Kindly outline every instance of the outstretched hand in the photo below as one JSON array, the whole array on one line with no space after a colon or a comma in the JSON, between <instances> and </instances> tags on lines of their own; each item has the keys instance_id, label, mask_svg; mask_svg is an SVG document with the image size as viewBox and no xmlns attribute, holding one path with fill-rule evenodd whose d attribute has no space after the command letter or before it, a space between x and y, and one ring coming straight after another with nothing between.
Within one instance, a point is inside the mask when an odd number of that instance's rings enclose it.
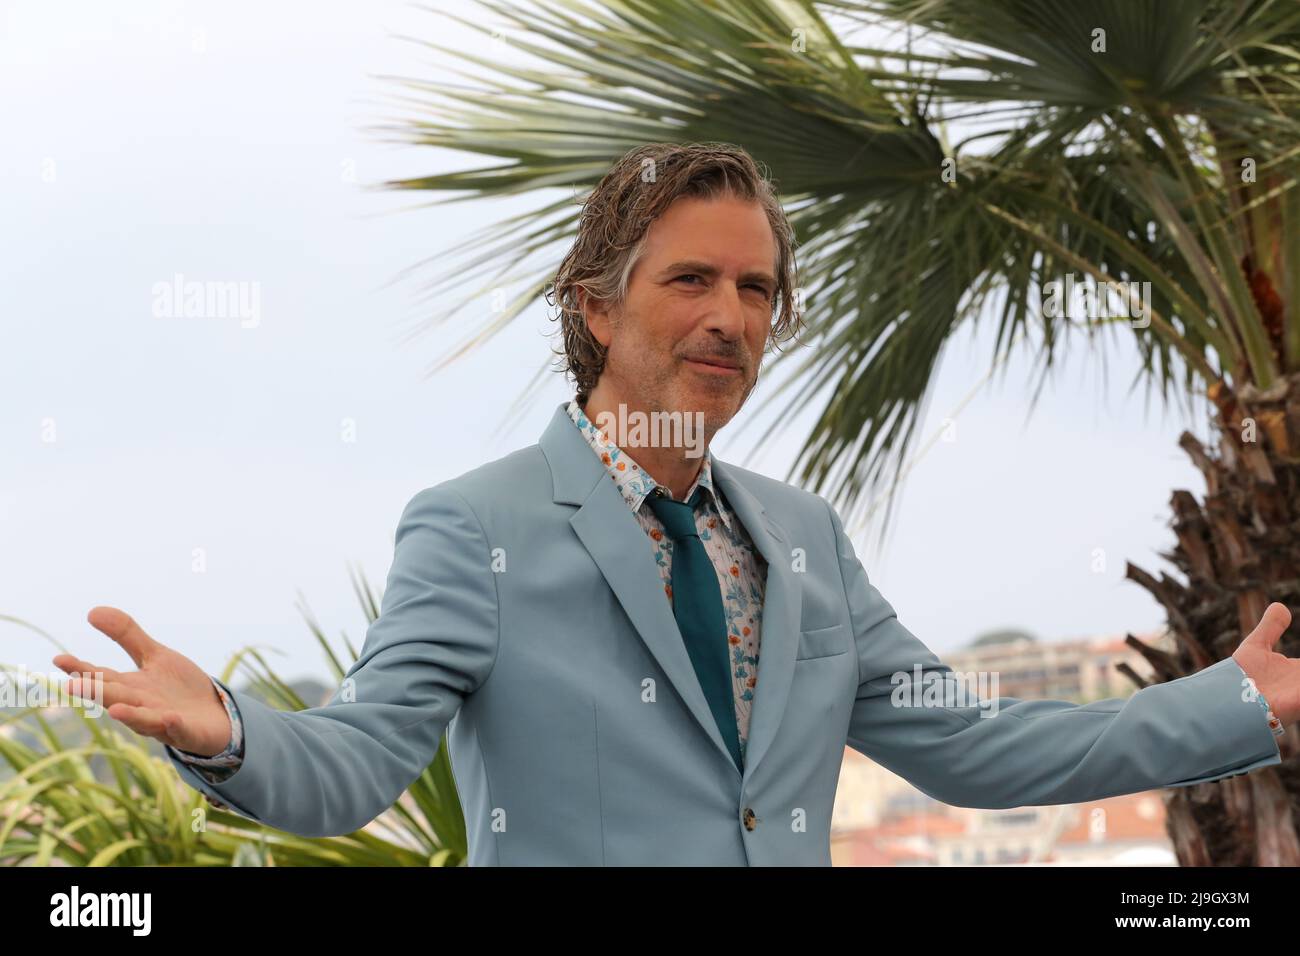
<instances>
[{"instance_id":1,"label":"outstretched hand","mask_svg":"<svg viewBox=\"0 0 1300 956\"><path fill-rule=\"evenodd\" d=\"M1274 713L1285 727L1300 718L1300 659L1292 659L1274 649L1281 636L1290 624L1292 616L1285 605L1275 602L1267 607L1259 624L1242 642L1232 657L1264 696Z\"/></svg>"},{"instance_id":2,"label":"outstretched hand","mask_svg":"<svg viewBox=\"0 0 1300 956\"><path fill-rule=\"evenodd\" d=\"M230 719L208 675L191 660L151 638L127 613L111 606L93 607L86 620L125 649L138 670L118 671L95 665L67 653L54 656L53 664L73 676L67 683L67 692L76 697L91 698L93 693L88 683L82 694L83 680L92 681L94 675L102 675L102 704L110 716L136 732L188 752L204 756L219 754L229 742L231 731Z\"/></svg>"}]
</instances>

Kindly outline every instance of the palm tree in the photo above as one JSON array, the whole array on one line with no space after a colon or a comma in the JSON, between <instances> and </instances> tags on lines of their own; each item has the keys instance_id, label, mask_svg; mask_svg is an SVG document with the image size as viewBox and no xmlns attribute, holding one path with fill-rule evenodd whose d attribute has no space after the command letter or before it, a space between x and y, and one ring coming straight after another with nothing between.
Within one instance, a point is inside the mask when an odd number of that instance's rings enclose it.
<instances>
[{"instance_id":1,"label":"palm tree","mask_svg":"<svg viewBox=\"0 0 1300 956\"><path fill-rule=\"evenodd\" d=\"M726 141L743 145L772 171L797 232L809 349L781 353L775 366L798 361L772 398L799 383L791 408L832 385L789 476L855 510L884 490L892 502L941 349L961 325L981 319L996 322L996 360L1026 336L1036 344L1035 363L1045 374L1072 331L1094 350L1113 340L1131 341L1141 359L1140 379L1164 400L1205 408L1215 440L1208 448L1187 432L1180 441L1206 479L1204 496L1176 490L1172 502L1175 545L1164 554L1184 579L1128 566L1127 573L1165 608L1177 650L1168 654L1128 637L1164 682L1228 657L1273 599L1300 613L1299 553L1292 530L1300 519L1300 144L1300 7L1291 0L760 0L481 0L484 17L459 21L485 35L479 48L430 47L476 67L475 86L403 81L409 113L390 128L401 141L483 154L492 164L389 183L391 188L496 197L560 186L562 196L492 228L464 247L472 256L437 279L440 288L484 280L436 320L445 321L507 276L523 290L442 362L487 339L542 295L578 219L574 195L594 185L617 156L646 141ZM1279 767L1167 793L1169 830L1182 864L1300 864L1296 816L1300 792L1292 730ZM1066 285L1090 293L1077 309ZM1300 648L1287 636L1279 649L1295 657Z\"/></svg>"}]
</instances>

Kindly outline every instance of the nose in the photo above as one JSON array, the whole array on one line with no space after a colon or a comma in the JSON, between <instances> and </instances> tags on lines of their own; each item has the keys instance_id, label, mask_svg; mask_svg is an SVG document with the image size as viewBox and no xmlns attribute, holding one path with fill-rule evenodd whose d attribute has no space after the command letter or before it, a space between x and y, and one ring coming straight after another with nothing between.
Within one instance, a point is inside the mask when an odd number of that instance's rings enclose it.
<instances>
[{"instance_id":1,"label":"nose","mask_svg":"<svg viewBox=\"0 0 1300 956\"><path fill-rule=\"evenodd\" d=\"M717 285L718 290L714 307L710 309L704 324L706 329L718 332L726 341L734 341L743 338L745 326L745 317L744 306L741 300L741 290L733 283L721 282Z\"/></svg>"}]
</instances>

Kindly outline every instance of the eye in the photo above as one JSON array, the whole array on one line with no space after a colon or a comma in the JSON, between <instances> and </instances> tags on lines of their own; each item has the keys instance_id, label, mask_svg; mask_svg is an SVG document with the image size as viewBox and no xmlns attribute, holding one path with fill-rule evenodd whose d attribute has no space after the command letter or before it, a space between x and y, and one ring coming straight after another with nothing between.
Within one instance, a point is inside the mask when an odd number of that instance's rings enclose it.
<instances>
[{"instance_id":1,"label":"eye","mask_svg":"<svg viewBox=\"0 0 1300 956\"><path fill-rule=\"evenodd\" d=\"M771 301L773 293L767 287L759 283L748 283L744 288L756 290L761 293L766 301ZM673 281L681 281L691 279L699 280L702 278L697 274L684 274L677 277Z\"/></svg>"}]
</instances>

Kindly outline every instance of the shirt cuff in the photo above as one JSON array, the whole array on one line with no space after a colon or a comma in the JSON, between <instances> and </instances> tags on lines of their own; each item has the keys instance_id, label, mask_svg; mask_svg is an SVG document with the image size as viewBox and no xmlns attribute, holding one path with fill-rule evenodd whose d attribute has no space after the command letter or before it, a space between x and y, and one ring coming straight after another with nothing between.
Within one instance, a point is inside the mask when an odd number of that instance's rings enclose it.
<instances>
[{"instance_id":1,"label":"shirt cuff","mask_svg":"<svg viewBox=\"0 0 1300 956\"><path fill-rule=\"evenodd\" d=\"M233 697L223 684L214 677L209 677L226 710L231 724L231 738L225 749L216 755L206 756L195 754L172 747L168 747L182 762L202 768L228 768L231 773L241 765L243 757L243 736L242 721ZM220 776L230 776L229 772Z\"/></svg>"},{"instance_id":2,"label":"shirt cuff","mask_svg":"<svg viewBox=\"0 0 1300 956\"><path fill-rule=\"evenodd\" d=\"M1275 737L1282 737L1285 733L1285 729L1280 720L1273 711L1262 693L1256 687L1254 691L1257 703L1260 705L1262 713L1271 731Z\"/></svg>"}]
</instances>

